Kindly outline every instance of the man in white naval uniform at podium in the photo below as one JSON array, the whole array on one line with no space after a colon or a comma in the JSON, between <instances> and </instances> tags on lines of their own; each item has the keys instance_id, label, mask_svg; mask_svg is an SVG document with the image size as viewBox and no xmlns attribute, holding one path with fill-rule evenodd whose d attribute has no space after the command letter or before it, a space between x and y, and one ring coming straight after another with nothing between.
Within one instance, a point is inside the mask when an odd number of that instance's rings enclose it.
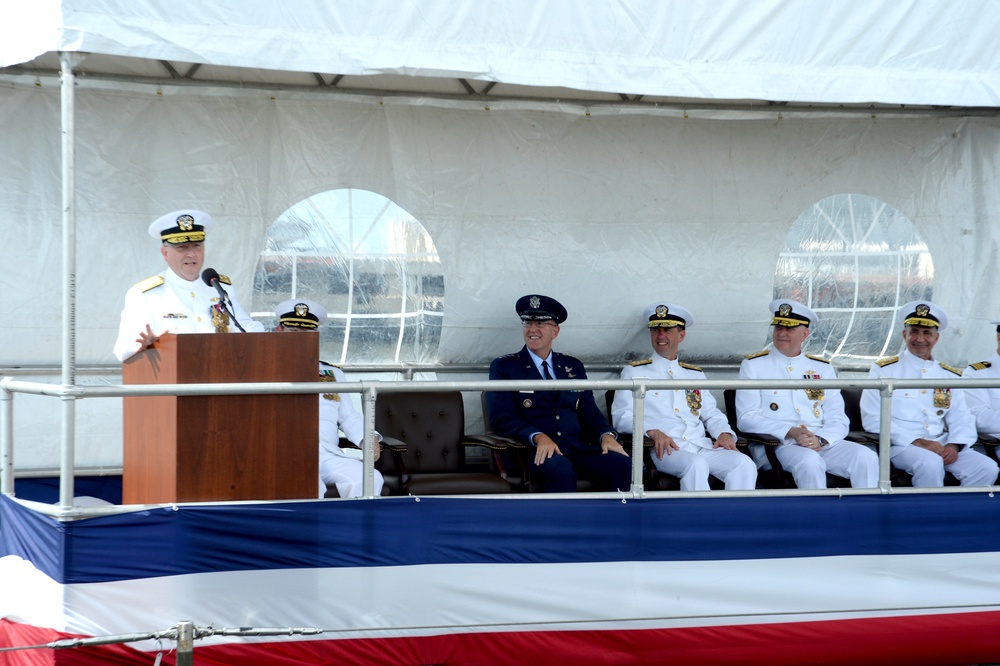
<instances>
[{"instance_id":1,"label":"man in white naval uniform at podium","mask_svg":"<svg viewBox=\"0 0 1000 666\"><path fill-rule=\"evenodd\" d=\"M179 210L167 214L153 221L148 229L149 234L161 243L160 251L167 265L165 270L136 284L127 291L114 353L120 362L152 345L165 333L204 333L238 331L240 325L247 331L264 331L263 325L253 320L234 298L228 297L228 314L219 305L225 286L231 286L230 279L209 269L205 273L212 273L214 285L210 285L203 279L204 243L211 218L207 213L195 210ZM230 321L229 313L236 321Z\"/></svg>"}]
</instances>

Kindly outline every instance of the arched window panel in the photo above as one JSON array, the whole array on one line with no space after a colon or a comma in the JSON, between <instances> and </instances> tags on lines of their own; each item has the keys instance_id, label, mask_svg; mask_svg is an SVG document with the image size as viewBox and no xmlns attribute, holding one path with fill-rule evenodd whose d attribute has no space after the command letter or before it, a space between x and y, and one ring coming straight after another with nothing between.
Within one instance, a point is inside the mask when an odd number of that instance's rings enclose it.
<instances>
[{"instance_id":1,"label":"arched window panel","mask_svg":"<svg viewBox=\"0 0 1000 666\"><path fill-rule=\"evenodd\" d=\"M806 342L807 351L837 359L844 363L865 363L899 349L899 334L895 324L895 315L899 306L911 300L932 298L933 264L927 247L910 221L900 212L877 198L856 194L838 194L819 201L801 214L788 233L776 266L774 298L790 298L804 303L817 312L821 321Z\"/></svg>"},{"instance_id":2,"label":"arched window panel","mask_svg":"<svg viewBox=\"0 0 1000 666\"><path fill-rule=\"evenodd\" d=\"M271 224L255 272L253 307L255 317L265 321L278 303L289 298L307 298L322 304L328 311L328 320L321 328L321 357L328 361L361 363L436 362L443 314L444 282L440 260L429 235L418 220L387 198L366 190L344 189L322 192L296 204Z\"/></svg>"}]
</instances>

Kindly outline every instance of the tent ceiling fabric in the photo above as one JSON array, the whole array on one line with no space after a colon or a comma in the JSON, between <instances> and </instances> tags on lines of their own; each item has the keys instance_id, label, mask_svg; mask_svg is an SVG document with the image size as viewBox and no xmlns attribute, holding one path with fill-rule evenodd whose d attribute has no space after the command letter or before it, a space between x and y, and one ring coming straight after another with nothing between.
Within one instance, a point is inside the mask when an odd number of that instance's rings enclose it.
<instances>
[{"instance_id":1,"label":"tent ceiling fabric","mask_svg":"<svg viewBox=\"0 0 1000 666\"><path fill-rule=\"evenodd\" d=\"M122 0L52 0L8 6L0 30L0 69L28 63L49 52L68 51L110 56L83 63L82 71L150 76L133 70L147 68L121 57L176 63L177 76L184 77L192 64L202 66L192 77L228 78L219 68L239 68L237 78L266 83L294 81L327 85L342 75L357 89L412 87L422 92L482 94L491 82L499 85L488 94L564 96L622 99L761 100L825 104L889 104L994 107L1000 102L1000 49L993 33L1000 10L994 3L934 0L844 1L724 0L703 3L675 0L596 0L583 5L569 1L493 0L459 3L437 0L370 0L364 3L323 0L229 2Z\"/></svg>"}]
</instances>

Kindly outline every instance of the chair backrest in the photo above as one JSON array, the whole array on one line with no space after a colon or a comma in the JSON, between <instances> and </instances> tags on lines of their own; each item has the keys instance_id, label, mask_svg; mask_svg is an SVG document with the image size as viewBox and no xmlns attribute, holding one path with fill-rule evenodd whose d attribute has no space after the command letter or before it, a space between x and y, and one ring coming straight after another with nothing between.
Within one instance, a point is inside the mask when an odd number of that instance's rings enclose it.
<instances>
[{"instance_id":1,"label":"chair backrest","mask_svg":"<svg viewBox=\"0 0 1000 666\"><path fill-rule=\"evenodd\" d=\"M849 418L849 431L864 431L861 412L860 403L862 393L862 389L845 388L840 390L844 403L846 416Z\"/></svg>"},{"instance_id":2,"label":"chair backrest","mask_svg":"<svg viewBox=\"0 0 1000 666\"><path fill-rule=\"evenodd\" d=\"M398 439L406 443L408 449L401 454L408 473L454 472L464 468L464 449L462 443L465 419L462 394L457 391L447 392L409 392L380 394L377 398L375 409L375 429L383 435Z\"/></svg>"}]
</instances>

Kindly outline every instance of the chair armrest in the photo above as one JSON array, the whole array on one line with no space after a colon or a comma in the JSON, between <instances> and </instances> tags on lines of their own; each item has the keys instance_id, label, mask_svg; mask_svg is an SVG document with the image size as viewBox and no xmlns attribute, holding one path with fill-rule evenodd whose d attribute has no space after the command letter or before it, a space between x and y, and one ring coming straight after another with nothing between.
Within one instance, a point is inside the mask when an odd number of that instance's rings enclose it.
<instances>
[{"instance_id":1,"label":"chair armrest","mask_svg":"<svg viewBox=\"0 0 1000 666\"><path fill-rule=\"evenodd\" d=\"M407 446L406 443L398 439L388 436L383 436L381 444L392 451L397 452L403 452L407 450Z\"/></svg>"},{"instance_id":2,"label":"chair armrest","mask_svg":"<svg viewBox=\"0 0 1000 666\"><path fill-rule=\"evenodd\" d=\"M778 446L783 442L769 434L744 432L741 431L738 435L745 440L747 444L759 444L769 446Z\"/></svg>"},{"instance_id":3,"label":"chair armrest","mask_svg":"<svg viewBox=\"0 0 1000 666\"><path fill-rule=\"evenodd\" d=\"M980 433L977 439L977 444L981 444L985 446L990 446L995 447L1000 446L1000 438L995 437L991 435Z\"/></svg>"},{"instance_id":4,"label":"chair armrest","mask_svg":"<svg viewBox=\"0 0 1000 666\"><path fill-rule=\"evenodd\" d=\"M496 451L501 451L506 450L512 441L506 438L502 438L498 436L481 434L475 435L469 435L464 435L461 443L466 446L481 446Z\"/></svg>"},{"instance_id":5,"label":"chair armrest","mask_svg":"<svg viewBox=\"0 0 1000 666\"><path fill-rule=\"evenodd\" d=\"M878 434L865 431L859 431L851 430L844 439L847 441L864 444L879 444L879 438Z\"/></svg>"}]
</instances>

